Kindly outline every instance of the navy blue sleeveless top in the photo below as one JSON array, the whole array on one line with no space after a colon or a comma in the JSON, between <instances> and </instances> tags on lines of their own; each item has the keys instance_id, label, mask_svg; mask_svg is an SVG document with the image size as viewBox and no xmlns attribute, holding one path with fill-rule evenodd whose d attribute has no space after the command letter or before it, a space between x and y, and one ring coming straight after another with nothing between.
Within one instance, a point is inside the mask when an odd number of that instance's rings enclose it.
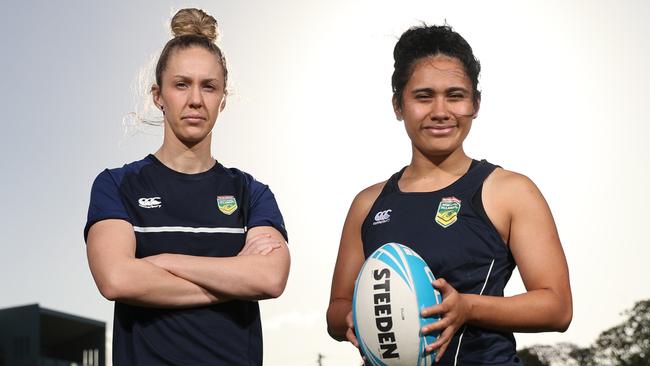
<instances>
[{"instance_id":1,"label":"navy blue sleeveless top","mask_svg":"<svg viewBox=\"0 0 650 366\"><path fill-rule=\"evenodd\" d=\"M497 167L484 160L480 161L473 160L468 172L449 186L435 192L401 192L397 184L405 169L395 174L388 180L362 225L362 237L364 252L366 258L382 245L391 242L401 243L413 249L426 261L436 278L443 278L460 293L501 296L515 266L513 257L483 209L481 194L483 182ZM455 334L441 361L436 365L522 365L516 354L516 344L512 333L498 331L466 325Z\"/></svg>"}]
</instances>

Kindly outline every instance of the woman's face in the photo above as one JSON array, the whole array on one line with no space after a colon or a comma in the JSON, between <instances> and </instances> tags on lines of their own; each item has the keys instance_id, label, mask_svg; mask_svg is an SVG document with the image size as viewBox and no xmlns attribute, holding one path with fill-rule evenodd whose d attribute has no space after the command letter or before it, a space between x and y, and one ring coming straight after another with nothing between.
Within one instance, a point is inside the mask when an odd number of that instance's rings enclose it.
<instances>
[{"instance_id":1,"label":"woman's face","mask_svg":"<svg viewBox=\"0 0 650 366\"><path fill-rule=\"evenodd\" d=\"M196 46L177 50L170 55L166 68L162 74L161 86L153 86L154 102L164 111L165 129L165 138L175 138L185 144L190 146L202 141L210 134L218 116L225 106L225 90L223 70L217 56L201 47Z\"/></svg>"},{"instance_id":2,"label":"woman's face","mask_svg":"<svg viewBox=\"0 0 650 366\"><path fill-rule=\"evenodd\" d=\"M401 106L397 105L395 98L393 102L395 112L398 119L403 119L407 133L412 142L413 147L417 149L427 156L439 156L448 155L459 149L470 130L472 121L478 111L478 103L473 103L472 84L459 60L443 55L437 55L419 60L415 65L413 72L403 91L403 101Z\"/></svg>"}]
</instances>

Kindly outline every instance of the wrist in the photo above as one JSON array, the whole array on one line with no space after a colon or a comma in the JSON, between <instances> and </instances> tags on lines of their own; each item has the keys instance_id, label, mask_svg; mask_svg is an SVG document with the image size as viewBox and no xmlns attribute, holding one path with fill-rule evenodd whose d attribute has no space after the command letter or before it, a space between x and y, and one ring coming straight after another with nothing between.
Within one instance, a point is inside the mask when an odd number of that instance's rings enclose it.
<instances>
[{"instance_id":1,"label":"wrist","mask_svg":"<svg viewBox=\"0 0 650 366\"><path fill-rule=\"evenodd\" d=\"M181 271L183 259L187 257L186 256L181 254L173 254L169 253L168 256L166 266L167 264L167 270L172 273L176 275L178 275L179 271Z\"/></svg>"},{"instance_id":2,"label":"wrist","mask_svg":"<svg viewBox=\"0 0 650 366\"><path fill-rule=\"evenodd\" d=\"M461 297L466 306L465 307L465 323L474 323L477 321L475 308L476 306L477 295L465 294L460 294Z\"/></svg>"}]
</instances>

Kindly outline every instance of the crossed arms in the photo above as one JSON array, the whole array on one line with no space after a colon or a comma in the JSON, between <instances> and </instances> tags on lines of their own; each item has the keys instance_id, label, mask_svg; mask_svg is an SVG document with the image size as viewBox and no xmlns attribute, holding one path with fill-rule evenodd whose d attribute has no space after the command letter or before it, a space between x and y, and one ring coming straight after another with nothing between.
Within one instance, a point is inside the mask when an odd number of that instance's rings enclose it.
<instances>
[{"instance_id":1,"label":"crossed arms","mask_svg":"<svg viewBox=\"0 0 650 366\"><path fill-rule=\"evenodd\" d=\"M87 254L91 272L101 294L109 300L147 307L176 308L201 306L236 299L258 300L278 297L284 290L288 276L290 260L289 252L283 237L275 228L268 226L255 227L248 230L245 246L236 257L207 257L173 254L163 254L139 259L135 257L136 241L132 225L124 220L111 219L97 222L89 230L87 244Z\"/></svg>"}]
</instances>

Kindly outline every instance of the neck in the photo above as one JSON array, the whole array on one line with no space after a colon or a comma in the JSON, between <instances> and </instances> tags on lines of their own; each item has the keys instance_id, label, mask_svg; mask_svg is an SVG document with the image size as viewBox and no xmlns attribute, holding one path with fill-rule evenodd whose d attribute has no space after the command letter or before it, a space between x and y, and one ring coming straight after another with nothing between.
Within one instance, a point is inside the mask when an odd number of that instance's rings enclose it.
<instances>
[{"instance_id":1,"label":"neck","mask_svg":"<svg viewBox=\"0 0 650 366\"><path fill-rule=\"evenodd\" d=\"M211 134L196 144L187 144L182 142L177 139L168 139L166 133L162 146L155 153L156 158L169 168L182 173L193 174L204 172L212 168L215 163L215 159L211 155Z\"/></svg>"},{"instance_id":2,"label":"neck","mask_svg":"<svg viewBox=\"0 0 650 366\"><path fill-rule=\"evenodd\" d=\"M466 172L472 160L464 153L462 146L450 154L447 154L431 156L425 154L414 147L413 150L411 163L409 167L413 175L420 176L429 176L437 174L444 174L461 175Z\"/></svg>"},{"instance_id":3,"label":"neck","mask_svg":"<svg viewBox=\"0 0 650 366\"><path fill-rule=\"evenodd\" d=\"M461 147L452 153L443 155L429 156L414 148L411 163L407 168L399 182L401 191L432 191L441 189L451 184L468 171L472 160L466 155Z\"/></svg>"}]
</instances>

